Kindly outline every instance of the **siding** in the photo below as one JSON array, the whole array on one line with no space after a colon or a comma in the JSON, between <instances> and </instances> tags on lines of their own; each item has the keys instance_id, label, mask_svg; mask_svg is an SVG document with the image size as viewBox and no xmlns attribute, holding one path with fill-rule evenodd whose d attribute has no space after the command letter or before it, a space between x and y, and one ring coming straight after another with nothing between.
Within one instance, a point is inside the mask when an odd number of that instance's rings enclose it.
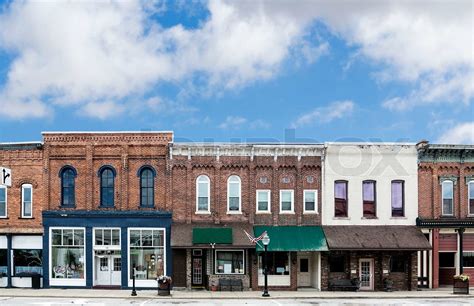
<instances>
[{"instance_id":1,"label":"siding","mask_svg":"<svg viewBox=\"0 0 474 306\"><path fill-rule=\"evenodd\" d=\"M456 252L457 250L457 234L440 234L439 237L439 250L442 251L452 251Z\"/></svg>"}]
</instances>

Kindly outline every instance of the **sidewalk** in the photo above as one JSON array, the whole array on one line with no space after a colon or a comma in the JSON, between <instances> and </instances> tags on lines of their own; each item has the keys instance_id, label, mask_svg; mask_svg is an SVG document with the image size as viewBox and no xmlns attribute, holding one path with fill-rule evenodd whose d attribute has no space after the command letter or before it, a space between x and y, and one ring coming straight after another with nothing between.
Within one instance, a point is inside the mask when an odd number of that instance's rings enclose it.
<instances>
[{"instance_id":1,"label":"sidewalk","mask_svg":"<svg viewBox=\"0 0 474 306\"><path fill-rule=\"evenodd\" d=\"M136 297L131 297L131 290L114 290L92 289L34 289L10 288L10 289L0 289L0 297L46 297L69 298L96 298L147 299L151 299L155 298L160 299L269 299L261 297L261 291L228 292L194 291L185 290L172 291L172 295L167 297L158 296L156 290L139 290ZM473 298L474 294L466 295L454 295L451 289L439 289L435 290L411 291L385 292L331 292L325 291L321 292L313 290L291 291L270 291L271 299L344 299L348 298L363 299L369 298L378 299L386 299L425 298L429 299L446 298Z\"/></svg>"}]
</instances>

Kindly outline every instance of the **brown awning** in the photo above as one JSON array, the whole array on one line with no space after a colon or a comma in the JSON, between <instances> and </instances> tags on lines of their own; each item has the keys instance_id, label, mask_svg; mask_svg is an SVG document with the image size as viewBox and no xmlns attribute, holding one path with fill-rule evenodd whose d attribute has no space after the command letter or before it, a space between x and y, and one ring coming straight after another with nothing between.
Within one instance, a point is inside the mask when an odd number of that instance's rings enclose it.
<instances>
[{"instance_id":1,"label":"brown awning","mask_svg":"<svg viewBox=\"0 0 474 306\"><path fill-rule=\"evenodd\" d=\"M416 226L323 226L329 250L420 250L431 249L431 245L422 232Z\"/></svg>"},{"instance_id":2,"label":"brown awning","mask_svg":"<svg viewBox=\"0 0 474 306\"><path fill-rule=\"evenodd\" d=\"M191 247L208 248L212 248L211 244L193 244L193 233L194 229L221 229L225 228L227 229L232 228L232 244L221 244L217 243L214 247L223 248L233 248L237 247L246 248L254 248L255 244L251 243L245 234L243 230L252 235L253 233L253 227L247 223L229 223L225 224L203 223L186 224L184 223L173 223L171 226L171 248L187 248Z\"/></svg>"}]
</instances>

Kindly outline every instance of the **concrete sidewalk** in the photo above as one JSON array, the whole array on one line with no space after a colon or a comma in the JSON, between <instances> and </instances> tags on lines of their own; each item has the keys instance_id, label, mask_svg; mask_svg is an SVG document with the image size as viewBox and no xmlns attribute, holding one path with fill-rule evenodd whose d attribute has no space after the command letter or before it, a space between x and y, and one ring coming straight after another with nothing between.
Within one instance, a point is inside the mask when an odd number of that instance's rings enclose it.
<instances>
[{"instance_id":1,"label":"concrete sidewalk","mask_svg":"<svg viewBox=\"0 0 474 306\"><path fill-rule=\"evenodd\" d=\"M158 296L156 290L139 290L136 297L131 297L131 290L114 290L92 289L30 289L11 288L7 289L0 289L0 297L33 297L70 298L106 298L151 299L151 298L164 299L264 299L259 291L229 292L194 291L184 290L172 291L172 295L166 297ZM392 299L415 298L421 299L452 298L473 298L474 294L466 295L456 295L452 293L452 289L439 289L435 290L411 291L385 292L331 292L325 291L321 292L313 290L289 291L270 291L271 299L344 299L348 298L355 299Z\"/></svg>"}]
</instances>

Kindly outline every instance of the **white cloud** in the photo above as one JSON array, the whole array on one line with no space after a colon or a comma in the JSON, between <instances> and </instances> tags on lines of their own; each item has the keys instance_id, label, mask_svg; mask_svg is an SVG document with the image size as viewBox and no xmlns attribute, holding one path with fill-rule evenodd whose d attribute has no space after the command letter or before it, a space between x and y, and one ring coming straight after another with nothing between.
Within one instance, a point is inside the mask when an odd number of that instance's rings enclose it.
<instances>
[{"instance_id":1,"label":"white cloud","mask_svg":"<svg viewBox=\"0 0 474 306\"><path fill-rule=\"evenodd\" d=\"M461 123L446 131L439 137L437 141L438 143L453 144L467 144L474 145L474 122L464 122L466 123Z\"/></svg>"},{"instance_id":2,"label":"white cloud","mask_svg":"<svg viewBox=\"0 0 474 306\"><path fill-rule=\"evenodd\" d=\"M314 109L309 112L302 115L295 120L292 125L293 128L297 128L305 126L310 126L315 124L328 123L336 119L340 119L348 116L352 113L355 106L355 102L348 100L343 101L337 101L333 102L326 106L322 107L318 107Z\"/></svg>"},{"instance_id":3,"label":"white cloud","mask_svg":"<svg viewBox=\"0 0 474 306\"><path fill-rule=\"evenodd\" d=\"M118 104L111 101L105 101L103 102L91 102L84 105L78 112L79 115L95 118L102 120L112 117L120 116L125 110L124 106Z\"/></svg>"},{"instance_id":4,"label":"white cloud","mask_svg":"<svg viewBox=\"0 0 474 306\"><path fill-rule=\"evenodd\" d=\"M227 116L225 120L218 126L220 129L229 130L238 130L246 127L249 129L266 129L270 127L270 124L263 120L259 119L251 121L250 121L246 118L238 116Z\"/></svg>"}]
</instances>

